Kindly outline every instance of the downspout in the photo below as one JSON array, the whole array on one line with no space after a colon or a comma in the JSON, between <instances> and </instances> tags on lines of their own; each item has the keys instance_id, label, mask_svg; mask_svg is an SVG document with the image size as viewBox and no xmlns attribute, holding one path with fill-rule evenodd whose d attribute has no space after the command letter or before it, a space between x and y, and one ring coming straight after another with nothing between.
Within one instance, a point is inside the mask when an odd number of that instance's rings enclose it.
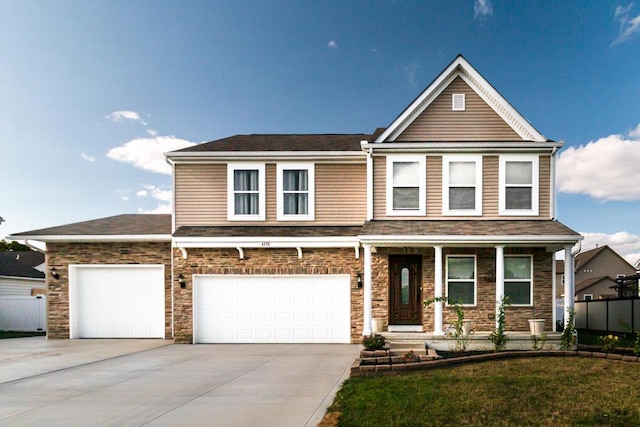
<instances>
[{"instance_id":1,"label":"downspout","mask_svg":"<svg viewBox=\"0 0 640 427\"><path fill-rule=\"evenodd\" d=\"M170 245L171 249L171 287L171 332L172 338L175 338L175 299L174 295L175 291L174 287L175 279L174 271L173 238ZM176 229L175 218L175 163L165 155L165 159L172 169L172 201L171 218L172 236ZM184 259L186 259L186 250L180 248Z\"/></svg>"},{"instance_id":2,"label":"downspout","mask_svg":"<svg viewBox=\"0 0 640 427\"><path fill-rule=\"evenodd\" d=\"M367 199L367 221L373 220L373 160L372 155L373 149L370 147L366 148L367 152L367 193L366 195ZM361 145L367 144L367 141L361 141Z\"/></svg>"},{"instance_id":3,"label":"downspout","mask_svg":"<svg viewBox=\"0 0 640 427\"><path fill-rule=\"evenodd\" d=\"M551 173L550 180L550 211L551 219L555 219L557 217L556 206L556 174L555 170L556 166L556 160L555 156L558 148L554 147L551 154L550 163L551 161L550 170L550 175Z\"/></svg>"}]
</instances>

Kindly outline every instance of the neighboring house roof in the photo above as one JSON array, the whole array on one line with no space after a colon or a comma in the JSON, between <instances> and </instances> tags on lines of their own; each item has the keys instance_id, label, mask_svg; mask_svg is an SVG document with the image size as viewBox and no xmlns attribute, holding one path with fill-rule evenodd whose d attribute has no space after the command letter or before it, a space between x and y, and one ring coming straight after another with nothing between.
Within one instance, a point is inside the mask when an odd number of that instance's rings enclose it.
<instances>
[{"instance_id":1,"label":"neighboring house roof","mask_svg":"<svg viewBox=\"0 0 640 427\"><path fill-rule=\"evenodd\" d=\"M29 231L10 235L10 239L29 239L45 241L71 241L76 240L89 241L112 240L165 240L169 241L171 237L172 221L170 214L124 214L115 216Z\"/></svg>"},{"instance_id":2,"label":"neighboring house roof","mask_svg":"<svg viewBox=\"0 0 640 427\"><path fill-rule=\"evenodd\" d=\"M631 269L635 269L635 267L627 261L614 250L607 245L599 247L580 253L575 256L575 271L586 266L590 262L596 257L606 251L617 257L621 262L627 264Z\"/></svg>"},{"instance_id":3,"label":"neighboring house roof","mask_svg":"<svg viewBox=\"0 0 640 427\"><path fill-rule=\"evenodd\" d=\"M612 278L608 276L605 276L601 277L595 277L587 279L577 284L575 290L576 294L580 292L582 292L590 287L599 283L603 281L609 281L615 284L615 279Z\"/></svg>"},{"instance_id":4,"label":"neighboring house roof","mask_svg":"<svg viewBox=\"0 0 640 427\"><path fill-rule=\"evenodd\" d=\"M173 235L175 237L204 237L208 238L215 237L291 237L295 238L306 237L356 237L360 232L361 226L182 226L177 229Z\"/></svg>"},{"instance_id":5,"label":"neighboring house roof","mask_svg":"<svg viewBox=\"0 0 640 427\"><path fill-rule=\"evenodd\" d=\"M381 130L373 134L260 134L238 135L200 144L171 152L168 156L193 153L248 152L305 152L354 151L361 152L360 141L374 139Z\"/></svg>"},{"instance_id":6,"label":"neighboring house roof","mask_svg":"<svg viewBox=\"0 0 640 427\"><path fill-rule=\"evenodd\" d=\"M426 237L443 236L513 236L517 237L538 236L546 237L553 236L565 237L574 242L581 235L557 221L553 220L447 220L375 220L366 222L361 232L361 236L422 236Z\"/></svg>"},{"instance_id":7,"label":"neighboring house roof","mask_svg":"<svg viewBox=\"0 0 640 427\"><path fill-rule=\"evenodd\" d=\"M533 141L544 142L549 141L540 133L485 79L470 65L462 55L458 55L397 118L391 124L380 136L376 138L376 142L391 142L419 116L456 77L460 76L469 86L473 88L484 101L525 141Z\"/></svg>"},{"instance_id":8,"label":"neighboring house roof","mask_svg":"<svg viewBox=\"0 0 640 427\"><path fill-rule=\"evenodd\" d=\"M44 262L45 255L39 252L17 251L9 251L7 252L0 252L0 276L18 277L27 278L44 279L46 274L34 268Z\"/></svg>"}]
</instances>

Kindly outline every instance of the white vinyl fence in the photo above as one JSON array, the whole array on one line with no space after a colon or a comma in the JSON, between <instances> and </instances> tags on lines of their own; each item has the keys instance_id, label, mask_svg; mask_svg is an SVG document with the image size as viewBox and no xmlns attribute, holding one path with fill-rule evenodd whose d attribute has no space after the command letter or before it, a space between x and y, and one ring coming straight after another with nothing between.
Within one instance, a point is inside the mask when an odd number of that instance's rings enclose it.
<instances>
[{"instance_id":1,"label":"white vinyl fence","mask_svg":"<svg viewBox=\"0 0 640 427\"><path fill-rule=\"evenodd\" d=\"M42 294L37 296L0 296L0 330L9 331L46 331L46 299Z\"/></svg>"}]
</instances>

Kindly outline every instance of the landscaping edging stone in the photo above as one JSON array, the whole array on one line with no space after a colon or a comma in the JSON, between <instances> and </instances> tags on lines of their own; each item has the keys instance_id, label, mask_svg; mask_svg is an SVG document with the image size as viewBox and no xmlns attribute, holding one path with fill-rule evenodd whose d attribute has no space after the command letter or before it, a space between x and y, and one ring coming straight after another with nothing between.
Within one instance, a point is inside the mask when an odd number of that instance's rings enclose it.
<instances>
[{"instance_id":1,"label":"landscaping edging stone","mask_svg":"<svg viewBox=\"0 0 640 427\"><path fill-rule=\"evenodd\" d=\"M543 357L590 357L635 363L640 362L640 358L636 356L630 356L611 353L594 352L581 350L577 351L547 350L527 350L525 351L507 351L456 357L435 359L431 357L421 356L420 361L394 361L394 359L405 359L401 357L397 358L388 356L362 358L364 350L361 354L361 358L356 359L351 367L351 377L383 375L416 370L435 369L455 365L502 359L509 359Z\"/></svg>"}]
</instances>

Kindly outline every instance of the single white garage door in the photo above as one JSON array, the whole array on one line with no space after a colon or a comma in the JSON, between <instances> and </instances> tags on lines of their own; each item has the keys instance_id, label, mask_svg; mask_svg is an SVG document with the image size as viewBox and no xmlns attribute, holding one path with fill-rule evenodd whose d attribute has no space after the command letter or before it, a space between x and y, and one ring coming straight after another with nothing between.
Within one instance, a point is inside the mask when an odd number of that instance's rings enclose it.
<instances>
[{"instance_id":1,"label":"single white garage door","mask_svg":"<svg viewBox=\"0 0 640 427\"><path fill-rule=\"evenodd\" d=\"M164 338L165 328L164 265L70 265L69 270L70 296L70 320L71 338Z\"/></svg>"},{"instance_id":2,"label":"single white garage door","mask_svg":"<svg viewBox=\"0 0 640 427\"><path fill-rule=\"evenodd\" d=\"M194 279L194 342L199 343L350 343L350 279L349 275L206 275L196 275Z\"/></svg>"}]
</instances>

